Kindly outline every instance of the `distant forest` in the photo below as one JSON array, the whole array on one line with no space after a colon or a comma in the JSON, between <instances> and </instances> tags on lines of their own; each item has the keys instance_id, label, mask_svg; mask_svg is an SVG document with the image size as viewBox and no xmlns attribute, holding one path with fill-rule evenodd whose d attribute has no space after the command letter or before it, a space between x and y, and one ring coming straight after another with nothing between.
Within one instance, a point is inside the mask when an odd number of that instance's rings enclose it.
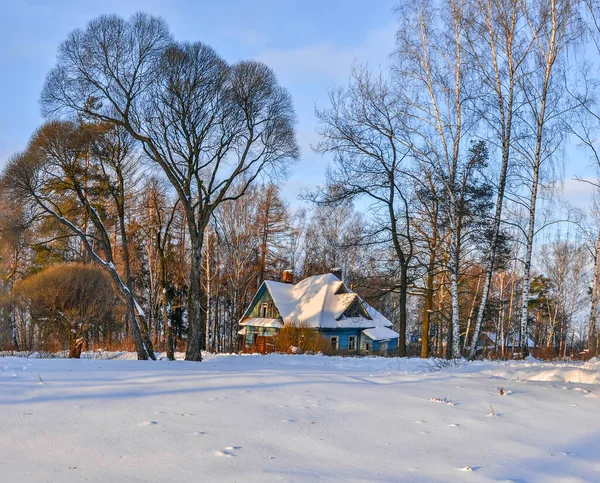
<instances>
[{"instance_id":1,"label":"distant forest","mask_svg":"<svg viewBox=\"0 0 600 483\"><path fill-rule=\"evenodd\" d=\"M155 358L155 351L186 351L186 360L202 360L202 351L230 352L240 350L238 322L263 280L280 280L283 270L293 270L296 281L340 267L344 282L390 319L400 336L397 355L454 358L496 357L589 358L599 353L598 316L600 281L600 0L408 0L398 4L396 44L389 70L378 70L356 63L347 84L331 88L328 105L317 108L319 143L313 148L330 160L324 185L302 195L306 207L292 209L282 195L282 183L302 158L297 142L294 102L268 65L252 60L229 64L207 44L175 41L163 19L141 12L127 19L112 15L100 16L69 35L60 46L55 67L48 73L40 99L45 122L0 173L0 350L67 351L76 358L83 349L135 350L139 359ZM578 180L595 188L586 210L565 206L560 197L565 144L583 147L599 177Z\"/></svg>"}]
</instances>

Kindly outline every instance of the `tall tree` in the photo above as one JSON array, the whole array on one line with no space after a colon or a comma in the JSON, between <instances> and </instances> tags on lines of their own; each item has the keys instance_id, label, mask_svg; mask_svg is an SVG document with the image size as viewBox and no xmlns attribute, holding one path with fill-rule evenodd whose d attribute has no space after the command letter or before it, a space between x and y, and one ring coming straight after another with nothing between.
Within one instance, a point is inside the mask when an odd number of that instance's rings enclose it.
<instances>
[{"instance_id":1,"label":"tall tree","mask_svg":"<svg viewBox=\"0 0 600 483\"><path fill-rule=\"evenodd\" d=\"M488 301L501 232L502 213L514 132L523 96L521 90L524 71L521 67L532 47L532 35L527 35L528 29L524 28L524 16L519 0L500 1L496 0L477 0L473 5L473 13L475 20L467 32L470 53L473 57L477 75L484 90L475 106L479 115L485 120L497 148L500 152L501 161L496 188L496 205L493 224L491 228L490 245L485 263L485 278L472 337L470 343L468 357L474 358L478 340Z\"/></svg>"},{"instance_id":2,"label":"tall tree","mask_svg":"<svg viewBox=\"0 0 600 483\"><path fill-rule=\"evenodd\" d=\"M528 356L528 304L532 257L536 230L536 214L539 187L543 168L553 160L564 134L564 117L569 108L564 104L563 85L565 58L569 49L582 35L580 4L577 0L520 0L520 5L528 28L533 39L532 53L522 67L527 70L527 75L521 77L521 88L524 94L526 108L522 115L525 127L514 147L524 161L527 194L525 201L528 211L527 227L525 231L525 251L520 320L520 336L521 352L523 356Z\"/></svg>"},{"instance_id":3,"label":"tall tree","mask_svg":"<svg viewBox=\"0 0 600 483\"><path fill-rule=\"evenodd\" d=\"M452 305L452 329L450 333L450 357L460 357L460 296L459 285L461 253L460 240L461 221L460 216L460 179L461 165L470 164L466 140L476 121L468 107L473 95L472 71L465 63L467 59L467 42L466 33L469 27L470 18L466 3L462 0L450 0L439 4L427 1L406 1L397 9L401 22L397 35L396 70L404 89L404 100L406 107L407 124L410 128L412 139L411 154L429 171L434 172L442 183L448 209L447 216L449 227L449 255L447 261L447 268L450 275L450 289Z\"/></svg>"},{"instance_id":4,"label":"tall tree","mask_svg":"<svg viewBox=\"0 0 600 483\"><path fill-rule=\"evenodd\" d=\"M106 218L101 197L106 195L105 187L108 182L113 190L120 191L106 176L107 166L99 167L108 159L105 155L90 156L94 142L106 134L105 127L75 124L71 122L54 121L45 125L36 132L26 152L13 158L9 163L3 177L3 184L13 198L31 202L46 216L55 220L81 241L91 259L108 273L114 285L115 290L126 304L133 329L133 334L139 359L155 358L145 321L145 313L135 298L128 273L123 277L115 266L115 248L106 224ZM93 232L83 229L77 225L77 216L84 212L94 228ZM91 158L94 162L93 170L98 181L93 190L90 185L89 168L88 162ZM61 202L70 197L73 203L65 205ZM124 266L129 264L124 257ZM125 199L117 195L120 202ZM113 157L110 162L118 162ZM124 250L123 257L128 256ZM117 156L123 156L121 151Z\"/></svg>"},{"instance_id":5,"label":"tall tree","mask_svg":"<svg viewBox=\"0 0 600 483\"><path fill-rule=\"evenodd\" d=\"M205 321L202 311L203 293L201 281L202 253L204 234L212 213L222 203L242 196L260 174L281 173L298 155L294 129L295 118L290 96L278 83L272 71L262 63L252 61L229 65L219 57L213 49L201 43L175 43L162 19L138 12L128 20L112 15L105 15L91 21L84 30L74 30L60 46L57 66L49 73L42 95L42 104L46 115L75 112L125 128L142 146L147 156L161 167L179 197L186 219L191 245L190 282L188 302L188 342L186 360L201 360L201 348L205 341ZM244 187L232 194L231 187L239 179L245 179Z\"/></svg>"},{"instance_id":6,"label":"tall tree","mask_svg":"<svg viewBox=\"0 0 600 483\"><path fill-rule=\"evenodd\" d=\"M334 166L327 172L327 182L329 189L322 194L321 202L337 204L343 201L364 198L371 204L371 211L379 220L379 233L393 248L399 273L398 328L399 334L399 356L406 356L406 341L408 273L413 253L410 206L411 192L411 180L402 174L408 170L409 141L403 124L406 113L398 99L398 95L382 75L375 75L362 68L356 67L353 71L348 88L335 90L330 93L330 108L316 111L321 124L320 128L321 140L317 147L318 151L325 153L331 152L334 156Z\"/></svg>"},{"instance_id":7,"label":"tall tree","mask_svg":"<svg viewBox=\"0 0 600 483\"><path fill-rule=\"evenodd\" d=\"M288 209L280 194L279 189L275 184L270 183L259 188L259 200L257 210L257 216L256 225L260 231L260 240L259 273L258 283L262 283L267 275L274 276L274 272L268 273L268 267L279 268L278 259L281 254L280 249L283 248L284 240L290 230Z\"/></svg>"}]
</instances>

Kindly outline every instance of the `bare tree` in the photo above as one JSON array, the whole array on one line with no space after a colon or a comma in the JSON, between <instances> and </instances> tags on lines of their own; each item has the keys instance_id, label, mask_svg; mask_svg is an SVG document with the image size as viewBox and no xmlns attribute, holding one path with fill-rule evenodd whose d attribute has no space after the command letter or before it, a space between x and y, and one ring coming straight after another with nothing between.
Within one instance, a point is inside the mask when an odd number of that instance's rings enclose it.
<instances>
[{"instance_id":1,"label":"bare tree","mask_svg":"<svg viewBox=\"0 0 600 483\"><path fill-rule=\"evenodd\" d=\"M244 195L248 187L262 174L276 174L286 170L287 163L299 157L294 132L295 118L289 94L278 84L272 71L259 62L242 62L229 66L209 47L201 43L179 44L173 41L163 19L139 13L127 20L114 16L102 16L90 22L85 29L73 31L60 47L57 66L49 73L42 95L42 104L47 115L75 112L125 128L142 146L147 156L160 166L177 193L186 216L191 246L191 267L188 306L189 333L186 360L201 360L205 326L202 310L203 293L201 281L202 253L205 229L214 210L222 203ZM231 185L238 179L245 179L244 187L232 194Z\"/></svg>"},{"instance_id":2,"label":"bare tree","mask_svg":"<svg viewBox=\"0 0 600 483\"><path fill-rule=\"evenodd\" d=\"M0 195L0 324L8 319L8 327L12 344L16 350L20 350L20 346L15 317L15 303L12 291L14 284L23 274L27 260L28 244L27 228L30 224L26 211L26 207L19 203L11 202L6 195Z\"/></svg>"},{"instance_id":3,"label":"bare tree","mask_svg":"<svg viewBox=\"0 0 600 483\"><path fill-rule=\"evenodd\" d=\"M169 360L175 360L175 338L172 321L169 312L171 302L169 298L169 268L168 264L169 250L173 237L171 231L178 205L178 200L171 202L168 196L168 192L162 183L156 178L151 178L145 188L143 204L147 210L142 229L147 232L149 239L149 249L156 251L157 265L155 272L157 281L155 292L158 292L156 298L159 302L163 328L166 334L167 344L166 353ZM176 267L171 267L172 272Z\"/></svg>"},{"instance_id":4,"label":"bare tree","mask_svg":"<svg viewBox=\"0 0 600 483\"><path fill-rule=\"evenodd\" d=\"M538 341L547 347L556 347L559 354L565 351L566 339L575 319L585 305L584 302L587 295L585 289L588 281L585 276L585 267L588 261L584 246L564 239L558 234L555 240L542 247L540 261L541 268L551 283L550 297L553 303L547 308L550 326L546 338L545 345L542 341Z\"/></svg>"},{"instance_id":5,"label":"bare tree","mask_svg":"<svg viewBox=\"0 0 600 483\"><path fill-rule=\"evenodd\" d=\"M281 254L280 250L283 246L286 238L290 231L289 216L289 210L284 200L282 200L279 189L273 182L259 188L259 197L256 224L259 230L260 242L259 276L258 283L262 283L269 274L272 277L280 274L275 272L268 272L268 267L275 269L281 268L280 263Z\"/></svg>"},{"instance_id":6,"label":"bare tree","mask_svg":"<svg viewBox=\"0 0 600 483\"><path fill-rule=\"evenodd\" d=\"M528 212L527 228L524 232L525 240L524 276L522 290L520 329L521 354L525 357L528 353L528 311L529 289L531 277L531 264L536 226L536 209L542 168L554 158L561 141L564 128L561 123L568 108L564 103L562 80L562 74L565 64L563 60L569 49L582 35L580 20L579 4L578 0L520 0L519 3L526 23L533 39L532 54L522 68L527 69L526 74L520 77L521 89L525 97L526 109L519 115L525 127L515 147L525 164L525 183L528 196L521 202L526 204Z\"/></svg>"},{"instance_id":7,"label":"bare tree","mask_svg":"<svg viewBox=\"0 0 600 483\"><path fill-rule=\"evenodd\" d=\"M411 179L405 175L409 168L410 142L403 125L405 114L397 94L382 75L374 75L361 68L354 68L348 88L330 92L330 108L316 111L321 124L320 130L321 140L316 149L323 153L331 152L334 156L334 166L327 173L328 190L323 192L320 201L333 204L362 197L370 202L374 221L385 242L391 244L395 253L399 276L398 325L399 337L399 356L406 356L406 341L408 273L413 253L413 242L411 234Z\"/></svg>"},{"instance_id":8,"label":"bare tree","mask_svg":"<svg viewBox=\"0 0 600 483\"><path fill-rule=\"evenodd\" d=\"M532 37L524 27L524 16L518 0L501 1L497 0L477 0L473 5L473 14L476 19L467 31L470 53L473 57L477 75L484 90L475 106L477 112L485 121L493 135L494 143L500 151L501 161L497 185L496 205L489 249L485 264L485 278L468 354L469 358L474 358L489 295L501 230L502 213L514 131L514 125L522 100L520 76L524 74L522 66L532 46Z\"/></svg>"},{"instance_id":9,"label":"bare tree","mask_svg":"<svg viewBox=\"0 0 600 483\"><path fill-rule=\"evenodd\" d=\"M467 44L466 34L470 21L465 2L461 0L450 0L439 5L431 1L406 1L397 9L402 23L397 34L397 72L404 86L407 122L411 129L412 143L412 154L427 170L436 174L442 183L448 208L447 215L450 230L447 268L450 274L450 289L452 304L452 328L450 335L450 357L460 357L460 299L459 284L461 255L460 236L461 225L460 214L460 177L461 163L465 162L468 145L466 139L476 120L467 108L472 96L472 72L465 63Z\"/></svg>"},{"instance_id":10,"label":"bare tree","mask_svg":"<svg viewBox=\"0 0 600 483\"><path fill-rule=\"evenodd\" d=\"M127 273L124 280L115 266L114 255L114 246L100 208L93 196L101 190L93 190L88 188L88 171L83 161L89 154L93 139L98 137L98 126L85 126L72 123L55 121L47 124L38 130L25 153L14 157L9 163L3 177L3 184L13 198L34 203L44 215L52 218L80 239L92 260L100 265L110 276L116 291L126 304L133 329L133 335L139 359L155 358L147 331L144 312L136 300ZM94 232L89 233L78 226L76 217L84 212L94 227ZM104 176L100 176L103 186L108 181ZM74 203L64 203L66 198L72 199ZM100 165L100 158L95 158Z\"/></svg>"},{"instance_id":11,"label":"bare tree","mask_svg":"<svg viewBox=\"0 0 600 483\"><path fill-rule=\"evenodd\" d=\"M569 93L578 107L572 123L568 125L570 131L586 149L590 154L596 174L596 180L577 178L581 182L588 183L594 186L594 197L592 201L591 218L595 221L593 229L584 230L590 239L590 248L594 261L593 277L591 291L591 304L588 322L588 348L591 356L598 355L600 348L600 340L598 336L597 319L600 300L600 231L597 226L600 215L599 199L600 191L600 151L597 134L600 127L600 100L597 94L600 90L600 80L598 76L600 67L597 63L595 64L585 64L581 70L581 81L577 86L582 88L582 92L574 91L567 86ZM600 56L600 0L584 0L588 20L587 25L593 51Z\"/></svg>"}]
</instances>

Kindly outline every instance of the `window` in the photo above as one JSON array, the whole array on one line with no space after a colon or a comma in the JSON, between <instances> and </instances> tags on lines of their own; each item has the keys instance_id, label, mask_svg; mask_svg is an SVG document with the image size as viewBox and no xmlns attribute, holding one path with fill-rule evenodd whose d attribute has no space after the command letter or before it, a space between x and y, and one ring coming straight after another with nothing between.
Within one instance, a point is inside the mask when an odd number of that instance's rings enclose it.
<instances>
[{"instance_id":1,"label":"window","mask_svg":"<svg viewBox=\"0 0 600 483\"><path fill-rule=\"evenodd\" d=\"M356 349L356 336L349 336L348 350L351 351L355 351Z\"/></svg>"},{"instance_id":2,"label":"window","mask_svg":"<svg viewBox=\"0 0 600 483\"><path fill-rule=\"evenodd\" d=\"M336 336L332 336L330 339L330 349L333 351L337 351L338 349L338 337Z\"/></svg>"},{"instance_id":3,"label":"window","mask_svg":"<svg viewBox=\"0 0 600 483\"><path fill-rule=\"evenodd\" d=\"M265 318L267 317L268 309L268 303L262 303L260 310L260 315L261 317Z\"/></svg>"}]
</instances>

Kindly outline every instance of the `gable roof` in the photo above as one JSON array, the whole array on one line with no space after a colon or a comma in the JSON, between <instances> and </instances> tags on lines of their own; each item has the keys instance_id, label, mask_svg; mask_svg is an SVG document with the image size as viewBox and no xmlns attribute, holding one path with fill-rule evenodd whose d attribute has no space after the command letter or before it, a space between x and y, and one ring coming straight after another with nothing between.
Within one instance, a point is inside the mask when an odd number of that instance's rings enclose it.
<instances>
[{"instance_id":1,"label":"gable roof","mask_svg":"<svg viewBox=\"0 0 600 483\"><path fill-rule=\"evenodd\" d=\"M391 327L392 323L367 303L355 293L350 290L334 274L328 273L307 278L295 285L271 281L263 282L280 314L284 324L306 325L315 328L358 328ZM349 306L357 300L364 310L366 317L347 317L343 314ZM249 313L250 307L244 317ZM262 291L262 286L258 293Z\"/></svg>"},{"instance_id":2,"label":"gable roof","mask_svg":"<svg viewBox=\"0 0 600 483\"><path fill-rule=\"evenodd\" d=\"M484 337L487 337L492 344L486 344L486 348L496 348L496 346L500 346L502 342L502 338L500 337L497 338L495 333L489 332L482 332L479 337L476 347L478 350L484 347ZM520 346L520 334L516 333L516 337L512 337L510 334L505 336L505 347L513 348L513 341L516 347ZM535 344L533 340L528 337L528 348L534 348Z\"/></svg>"}]
</instances>

